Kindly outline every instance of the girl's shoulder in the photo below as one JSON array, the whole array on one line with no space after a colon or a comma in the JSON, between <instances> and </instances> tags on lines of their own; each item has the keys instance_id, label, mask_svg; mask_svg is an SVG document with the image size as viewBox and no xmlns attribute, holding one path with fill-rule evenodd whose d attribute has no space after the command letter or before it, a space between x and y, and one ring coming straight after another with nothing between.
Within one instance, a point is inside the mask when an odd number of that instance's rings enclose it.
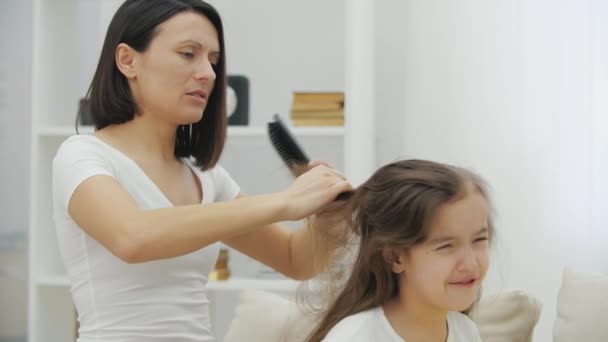
<instances>
[{"instance_id":1,"label":"girl's shoulder","mask_svg":"<svg viewBox=\"0 0 608 342\"><path fill-rule=\"evenodd\" d=\"M357 313L346 317L339 321L328 333L324 340L325 341L333 342L350 341L355 341L357 336L360 336L363 328L370 326L369 322L374 316L374 308Z\"/></svg>"},{"instance_id":2,"label":"girl's shoulder","mask_svg":"<svg viewBox=\"0 0 608 342\"><path fill-rule=\"evenodd\" d=\"M449 337L448 342L469 341L480 341L479 332L477 327L473 321L470 317L462 313L458 312L449 312L448 315Z\"/></svg>"},{"instance_id":3,"label":"girl's shoulder","mask_svg":"<svg viewBox=\"0 0 608 342\"><path fill-rule=\"evenodd\" d=\"M383 341L394 341L392 332L386 330L383 308L379 306L348 316L337 323L329 332L323 341L326 342L357 342L382 340Z\"/></svg>"}]
</instances>

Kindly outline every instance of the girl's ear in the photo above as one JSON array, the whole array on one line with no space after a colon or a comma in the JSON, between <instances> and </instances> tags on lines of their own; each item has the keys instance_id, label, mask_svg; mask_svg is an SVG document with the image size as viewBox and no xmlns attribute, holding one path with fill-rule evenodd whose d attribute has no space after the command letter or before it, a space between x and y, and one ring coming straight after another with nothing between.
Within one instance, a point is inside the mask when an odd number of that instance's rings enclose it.
<instances>
[{"instance_id":1,"label":"girl's ear","mask_svg":"<svg viewBox=\"0 0 608 342\"><path fill-rule=\"evenodd\" d=\"M405 272L405 264L404 253L400 250L396 248L392 247L386 247L383 251L383 256L387 263L391 264L391 268L394 273L399 274Z\"/></svg>"}]
</instances>

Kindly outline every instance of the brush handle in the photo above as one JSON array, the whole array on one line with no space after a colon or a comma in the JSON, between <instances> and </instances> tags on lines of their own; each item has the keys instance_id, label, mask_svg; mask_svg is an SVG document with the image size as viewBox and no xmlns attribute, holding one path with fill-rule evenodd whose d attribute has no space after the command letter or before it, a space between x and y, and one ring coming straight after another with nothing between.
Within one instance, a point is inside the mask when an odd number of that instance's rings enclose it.
<instances>
[{"instance_id":1,"label":"brush handle","mask_svg":"<svg viewBox=\"0 0 608 342\"><path fill-rule=\"evenodd\" d=\"M273 121L268 123L268 134L269 132L271 142L276 151L287 166L294 177L298 177L309 170L309 164L310 160L298 143L287 127L283 122L278 114L273 114ZM337 201L346 200L351 196L352 192L345 192L338 195L335 200Z\"/></svg>"}]
</instances>

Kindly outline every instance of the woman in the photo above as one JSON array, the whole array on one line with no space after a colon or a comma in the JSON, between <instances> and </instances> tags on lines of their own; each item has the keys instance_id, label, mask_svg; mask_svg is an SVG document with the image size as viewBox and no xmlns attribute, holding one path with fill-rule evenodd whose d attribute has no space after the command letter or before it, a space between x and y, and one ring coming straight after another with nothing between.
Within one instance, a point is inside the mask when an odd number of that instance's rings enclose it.
<instances>
[{"instance_id":1,"label":"woman","mask_svg":"<svg viewBox=\"0 0 608 342\"><path fill-rule=\"evenodd\" d=\"M338 194L350 190L351 186L339 172L317 162L288 188L282 192L246 197L226 171L218 164L226 134L225 90L226 86L224 38L220 17L212 6L197 0L127 0L118 10L110 24L97 68L89 91L90 109L96 129L95 134L71 136L61 145L53 162L54 212L60 249L71 283L71 290L80 325L78 341L212 341L205 287L207 276L218 256L218 242L222 242L295 279L310 278L320 271L317 262L328 260L333 248L327 243L313 251L312 243L316 233L306 228L292 231L279 227L275 222L304 219L332 203Z\"/></svg>"}]
</instances>

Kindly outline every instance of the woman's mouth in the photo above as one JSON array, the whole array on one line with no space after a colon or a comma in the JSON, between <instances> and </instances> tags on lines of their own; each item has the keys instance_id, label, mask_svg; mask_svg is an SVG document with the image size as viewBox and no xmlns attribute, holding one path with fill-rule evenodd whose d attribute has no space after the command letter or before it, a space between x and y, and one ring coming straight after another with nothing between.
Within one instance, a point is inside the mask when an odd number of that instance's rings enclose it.
<instances>
[{"instance_id":1,"label":"woman's mouth","mask_svg":"<svg viewBox=\"0 0 608 342\"><path fill-rule=\"evenodd\" d=\"M186 94L190 99L198 104L202 104L206 103L208 98L208 94L206 91L200 90L194 90L196 91L191 91Z\"/></svg>"}]
</instances>

